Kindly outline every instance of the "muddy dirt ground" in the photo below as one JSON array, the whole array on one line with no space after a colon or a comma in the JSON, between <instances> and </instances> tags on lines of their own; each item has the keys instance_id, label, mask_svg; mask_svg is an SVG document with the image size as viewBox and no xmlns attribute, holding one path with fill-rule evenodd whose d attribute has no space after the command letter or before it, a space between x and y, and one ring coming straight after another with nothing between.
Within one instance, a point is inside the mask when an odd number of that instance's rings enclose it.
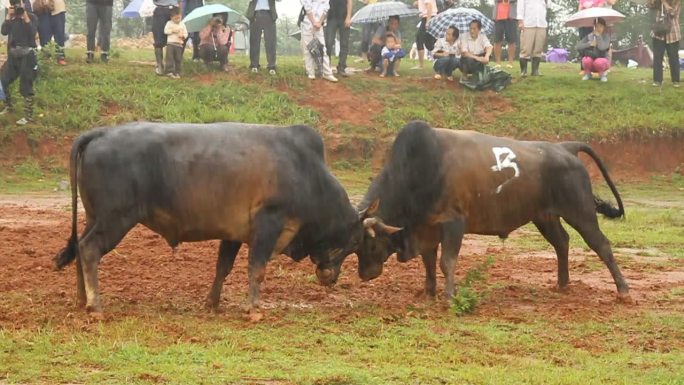
<instances>
[{"instance_id":1,"label":"muddy dirt ground","mask_svg":"<svg viewBox=\"0 0 684 385\"><path fill-rule=\"evenodd\" d=\"M631 287L634 304L624 304L616 302L615 287L609 274L593 253L578 249L571 250L571 283L568 291L561 293L554 290L556 279L556 260L552 250L527 252L493 238L468 236L461 253L458 270L459 280L468 269L493 255L495 262L489 269L485 285L490 289L475 314L517 322L540 312L551 318L584 318L599 319L619 313L639 312L647 309L684 311L684 298L667 296L673 288L684 286L684 261L659 257L641 257L633 250L617 250L623 272ZM66 196L29 196L0 196L0 293L11 301L0 300L0 328L35 328L47 322L59 325L86 318L75 301L75 269L73 264L58 272L53 270L52 258L65 244L70 226L70 199ZM212 281L218 241L182 244L175 257L162 238L139 225L129 233L115 251L105 256L100 266L100 287L107 317L148 312L195 313L199 316L208 313L202 307ZM297 263L282 255L270 262L261 294L266 320L293 309L320 309L344 318L369 307L388 314L403 314L412 309L428 312L445 312L445 300L432 302L415 295L423 287L424 275L422 263L417 259L401 265L392 258L381 277L371 282L361 282L357 275L356 256L349 256L343 267L343 272L336 287L327 290L316 283L313 265L307 260ZM246 250L244 246L224 286L220 314L226 317L240 317L247 293ZM438 276L438 286L443 288L443 278ZM16 306L17 301L23 302L26 306ZM511 237L523 236L519 231Z\"/></svg>"}]
</instances>

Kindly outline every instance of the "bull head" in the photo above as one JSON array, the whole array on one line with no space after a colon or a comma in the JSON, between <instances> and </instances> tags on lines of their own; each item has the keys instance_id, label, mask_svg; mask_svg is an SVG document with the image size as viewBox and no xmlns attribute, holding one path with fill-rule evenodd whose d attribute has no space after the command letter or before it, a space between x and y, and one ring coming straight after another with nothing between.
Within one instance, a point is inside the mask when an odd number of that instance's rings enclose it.
<instances>
[{"instance_id":1,"label":"bull head","mask_svg":"<svg viewBox=\"0 0 684 385\"><path fill-rule=\"evenodd\" d=\"M390 235L402 230L402 228L386 225L382 220L377 217L371 217L363 220L363 224L364 228L370 237L375 238L377 232L381 232Z\"/></svg>"}]
</instances>

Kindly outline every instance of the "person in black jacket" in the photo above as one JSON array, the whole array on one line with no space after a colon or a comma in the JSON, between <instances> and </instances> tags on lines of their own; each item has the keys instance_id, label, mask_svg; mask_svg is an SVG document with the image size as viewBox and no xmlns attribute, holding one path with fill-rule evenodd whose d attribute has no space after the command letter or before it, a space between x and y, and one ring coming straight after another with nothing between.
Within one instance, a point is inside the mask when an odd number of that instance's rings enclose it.
<instances>
[{"instance_id":1,"label":"person in black jacket","mask_svg":"<svg viewBox=\"0 0 684 385\"><path fill-rule=\"evenodd\" d=\"M109 52L111 39L110 37L112 26L112 12L113 0L86 0L86 13L87 35L87 63L93 63L94 59L94 54L96 45L95 42L96 33L99 25L98 42L101 52L101 62L108 63Z\"/></svg>"},{"instance_id":2,"label":"person in black jacket","mask_svg":"<svg viewBox=\"0 0 684 385\"><path fill-rule=\"evenodd\" d=\"M275 0L250 0L247 11L245 16L250 20L250 67L252 72L258 72L260 67L260 46L262 33L263 31L269 73L274 76L276 72L276 26L277 14L275 4Z\"/></svg>"},{"instance_id":3,"label":"person in black jacket","mask_svg":"<svg viewBox=\"0 0 684 385\"><path fill-rule=\"evenodd\" d=\"M31 121L33 116L33 98L34 94L33 85L37 72L36 42L37 28L37 18L20 5L20 0L11 2L7 15L0 29L0 33L8 37L9 54L7 60L0 69L0 81L5 94L4 106L0 113L2 115L12 111L13 107L10 89L10 85L18 78L20 79L20 93L25 98L24 111L24 116L16 123L20 125L24 125Z\"/></svg>"}]
</instances>

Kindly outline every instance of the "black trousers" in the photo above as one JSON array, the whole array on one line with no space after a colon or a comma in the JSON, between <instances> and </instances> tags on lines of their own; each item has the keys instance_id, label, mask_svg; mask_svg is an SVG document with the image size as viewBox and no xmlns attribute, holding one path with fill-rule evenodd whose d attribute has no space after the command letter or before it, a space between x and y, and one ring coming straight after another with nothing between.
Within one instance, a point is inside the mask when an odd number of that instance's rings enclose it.
<instances>
[{"instance_id":1,"label":"black trousers","mask_svg":"<svg viewBox=\"0 0 684 385\"><path fill-rule=\"evenodd\" d=\"M212 62L217 60L222 68L226 66L228 58L228 47L224 45L217 46L216 49L210 45L202 45L199 49L199 54L204 63L208 66Z\"/></svg>"},{"instance_id":2,"label":"black trousers","mask_svg":"<svg viewBox=\"0 0 684 385\"><path fill-rule=\"evenodd\" d=\"M254 19L250 21L250 68L259 68L260 50L262 32L264 36L266 55L267 57L268 69L275 69L276 65L276 26L270 11L256 11Z\"/></svg>"},{"instance_id":3,"label":"black trousers","mask_svg":"<svg viewBox=\"0 0 684 385\"><path fill-rule=\"evenodd\" d=\"M461 71L464 75L476 73L484 68L484 64L472 58L468 57L462 57L460 63L460 67Z\"/></svg>"},{"instance_id":4,"label":"black trousers","mask_svg":"<svg viewBox=\"0 0 684 385\"><path fill-rule=\"evenodd\" d=\"M28 98L34 96L33 84L37 74L37 59L35 51L31 50L26 53L17 53L17 49L10 49L9 55L6 61L0 70L0 80L8 101L10 98L10 94L9 87L18 77L20 81L20 93L23 97Z\"/></svg>"},{"instance_id":5,"label":"black trousers","mask_svg":"<svg viewBox=\"0 0 684 385\"><path fill-rule=\"evenodd\" d=\"M653 42L653 81L657 83L662 83L663 79L663 67L664 53L667 52L670 69L671 80L674 84L680 82L680 72L678 52L680 43L677 41L669 44L665 44L665 40L655 39L654 37Z\"/></svg>"},{"instance_id":6,"label":"black trousers","mask_svg":"<svg viewBox=\"0 0 684 385\"><path fill-rule=\"evenodd\" d=\"M328 20L324 32L327 52L330 57L332 57L335 50L335 38L339 31L340 50L339 55L339 61L337 66L338 70L343 70L347 67L346 62L349 51L349 43L351 28L344 25L344 19L337 19L333 18Z\"/></svg>"}]
</instances>

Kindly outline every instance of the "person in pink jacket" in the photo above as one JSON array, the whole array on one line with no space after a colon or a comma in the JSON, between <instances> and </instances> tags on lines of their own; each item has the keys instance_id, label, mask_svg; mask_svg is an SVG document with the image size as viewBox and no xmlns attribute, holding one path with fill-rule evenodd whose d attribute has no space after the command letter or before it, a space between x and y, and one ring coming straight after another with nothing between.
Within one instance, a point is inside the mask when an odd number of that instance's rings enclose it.
<instances>
[{"instance_id":1,"label":"person in pink jacket","mask_svg":"<svg viewBox=\"0 0 684 385\"><path fill-rule=\"evenodd\" d=\"M223 20L220 16L216 16L211 19L206 27L200 31L200 57L209 69L211 61L218 61L220 65L220 69L224 72L227 68L229 47L230 47L230 40L232 32L230 28L224 24Z\"/></svg>"}]
</instances>

